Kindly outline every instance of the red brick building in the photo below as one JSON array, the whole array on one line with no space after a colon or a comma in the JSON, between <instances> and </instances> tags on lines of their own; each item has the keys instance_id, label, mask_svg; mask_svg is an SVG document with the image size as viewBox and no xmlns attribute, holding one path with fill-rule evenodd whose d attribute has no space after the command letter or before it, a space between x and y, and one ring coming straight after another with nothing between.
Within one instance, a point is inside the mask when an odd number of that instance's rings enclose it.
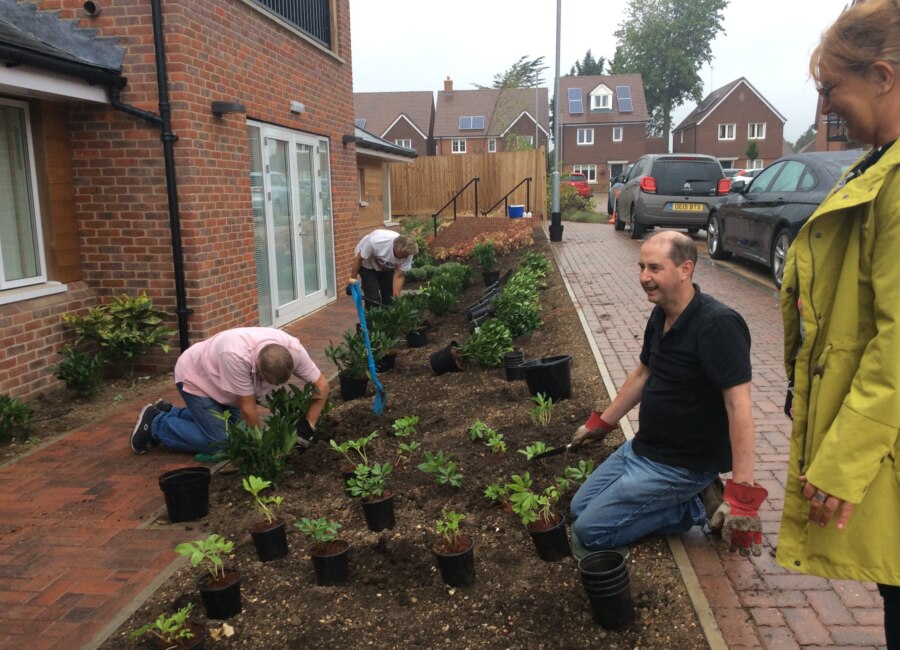
<instances>
[{"instance_id":1,"label":"red brick building","mask_svg":"<svg viewBox=\"0 0 900 650\"><path fill-rule=\"evenodd\" d=\"M410 91L408 92L378 92L354 93L355 118L357 126L396 145L414 150L418 156L434 155L432 136L435 113L433 92L429 91Z\"/></svg>"},{"instance_id":2,"label":"red brick building","mask_svg":"<svg viewBox=\"0 0 900 650\"><path fill-rule=\"evenodd\" d=\"M718 158L723 168L762 168L784 155L783 127L786 120L745 78L741 77L709 93L673 131L673 152L706 154ZM751 143L756 143L759 155L754 159L748 159L747 150Z\"/></svg>"},{"instance_id":3,"label":"red brick building","mask_svg":"<svg viewBox=\"0 0 900 650\"><path fill-rule=\"evenodd\" d=\"M111 0L83 5L98 10L89 16L80 2L0 0L0 133L9 156L0 166L0 194L14 198L0 208L0 394L28 397L57 382L53 374L63 344L74 336L61 325L62 314L90 307L113 295L147 293L180 331L178 342L200 340L225 328L252 325L281 326L335 299L336 273L346 273L358 235L358 193L356 157L353 122L349 0L319 0L288 4L267 0ZM153 14L160 7L171 121L168 135L162 126ZM173 164L168 174L161 138L171 147Z\"/></svg>"}]
</instances>

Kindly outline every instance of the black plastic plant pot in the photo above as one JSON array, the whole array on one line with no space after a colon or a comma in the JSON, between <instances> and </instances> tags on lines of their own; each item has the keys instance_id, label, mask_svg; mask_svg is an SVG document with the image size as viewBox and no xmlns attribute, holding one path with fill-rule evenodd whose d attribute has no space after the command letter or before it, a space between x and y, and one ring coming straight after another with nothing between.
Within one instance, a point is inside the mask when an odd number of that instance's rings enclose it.
<instances>
[{"instance_id":1,"label":"black plastic plant pot","mask_svg":"<svg viewBox=\"0 0 900 650\"><path fill-rule=\"evenodd\" d=\"M557 521L550 526L540 519L526 527L535 545L539 557L544 561L553 562L561 560L570 554L570 548L564 518L557 515Z\"/></svg>"},{"instance_id":2,"label":"black plastic plant pot","mask_svg":"<svg viewBox=\"0 0 900 650\"><path fill-rule=\"evenodd\" d=\"M315 545L310 551L316 578L316 584L322 586L330 586L348 582L349 552L349 543L342 540L336 540Z\"/></svg>"},{"instance_id":3,"label":"black plastic plant pot","mask_svg":"<svg viewBox=\"0 0 900 650\"><path fill-rule=\"evenodd\" d=\"M523 363L520 368L528 387L530 394L535 397L540 392L557 402L567 399L571 396L571 355L557 355L543 358Z\"/></svg>"},{"instance_id":4,"label":"black plastic plant pot","mask_svg":"<svg viewBox=\"0 0 900 650\"><path fill-rule=\"evenodd\" d=\"M250 533L260 561L265 562L276 560L286 556L288 552L288 546L286 532L286 525L284 519L277 519L271 523L265 522L250 527Z\"/></svg>"},{"instance_id":5,"label":"black plastic plant pot","mask_svg":"<svg viewBox=\"0 0 900 650\"><path fill-rule=\"evenodd\" d=\"M340 395L342 400L348 401L362 397L365 395L368 384L368 377L358 378L347 377L339 375Z\"/></svg>"},{"instance_id":6,"label":"black plastic plant pot","mask_svg":"<svg viewBox=\"0 0 900 650\"><path fill-rule=\"evenodd\" d=\"M202 601L208 618L212 619L225 620L242 612L240 587L241 577L240 572L225 568L224 577L214 581L209 574L201 578L198 583Z\"/></svg>"},{"instance_id":7,"label":"black plastic plant pot","mask_svg":"<svg viewBox=\"0 0 900 650\"><path fill-rule=\"evenodd\" d=\"M589 596L607 596L616 593L631 583L627 574L612 580L601 582L592 582L582 579L582 584L585 591Z\"/></svg>"},{"instance_id":8,"label":"black plastic plant pot","mask_svg":"<svg viewBox=\"0 0 900 650\"><path fill-rule=\"evenodd\" d=\"M463 587L471 585L474 581L475 575L474 552L474 541L467 536L460 536L466 545L465 550L450 553L442 552L435 548L434 553L444 583L452 587Z\"/></svg>"},{"instance_id":9,"label":"black plastic plant pot","mask_svg":"<svg viewBox=\"0 0 900 650\"><path fill-rule=\"evenodd\" d=\"M373 532L379 532L386 529L393 529L395 522L393 495L388 495L379 498L361 502L364 515L368 529Z\"/></svg>"},{"instance_id":10,"label":"black plastic plant pot","mask_svg":"<svg viewBox=\"0 0 900 650\"><path fill-rule=\"evenodd\" d=\"M493 305L489 302L485 302L477 304L466 311L466 316L469 321L475 321L482 320L493 314Z\"/></svg>"},{"instance_id":11,"label":"black plastic plant pot","mask_svg":"<svg viewBox=\"0 0 900 650\"><path fill-rule=\"evenodd\" d=\"M629 574L625 555L615 550L606 550L591 553L583 557L577 564L583 580L599 582L611 580Z\"/></svg>"},{"instance_id":12,"label":"black plastic plant pot","mask_svg":"<svg viewBox=\"0 0 900 650\"><path fill-rule=\"evenodd\" d=\"M611 594L602 596L589 594L589 598L593 615L595 622L607 629L618 629L626 627L634 621L634 608L631 598L630 585L625 585L621 590Z\"/></svg>"},{"instance_id":13,"label":"black plastic plant pot","mask_svg":"<svg viewBox=\"0 0 900 650\"><path fill-rule=\"evenodd\" d=\"M427 330L423 329L418 329L407 333L406 338L407 344L409 348L420 348L426 346L428 342Z\"/></svg>"},{"instance_id":14,"label":"black plastic plant pot","mask_svg":"<svg viewBox=\"0 0 900 650\"><path fill-rule=\"evenodd\" d=\"M485 287L490 286L498 282L500 277L500 273L498 269L494 271L488 271L482 272L482 276Z\"/></svg>"},{"instance_id":15,"label":"black plastic plant pot","mask_svg":"<svg viewBox=\"0 0 900 650\"><path fill-rule=\"evenodd\" d=\"M391 370L395 368L397 353L384 354L381 359L376 363L376 369L378 373L386 372Z\"/></svg>"},{"instance_id":16,"label":"black plastic plant pot","mask_svg":"<svg viewBox=\"0 0 900 650\"><path fill-rule=\"evenodd\" d=\"M207 515L209 506L209 495L210 471L208 467L197 466L177 469L162 474L159 478L159 485L164 494L169 520L173 522L195 521Z\"/></svg>"},{"instance_id":17,"label":"black plastic plant pot","mask_svg":"<svg viewBox=\"0 0 900 650\"><path fill-rule=\"evenodd\" d=\"M436 375L440 375L450 372L458 372L462 370L462 365L459 359L458 354L459 344L455 341L451 341L448 345L430 354L429 361L432 369Z\"/></svg>"},{"instance_id":18,"label":"black plastic plant pot","mask_svg":"<svg viewBox=\"0 0 900 650\"><path fill-rule=\"evenodd\" d=\"M520 351L512 351L503 354L503 366L505 370L507 381L515 381L525 379L521 371L521 366L524 361L524 352Z\"/></svg>"},{"instance_id":19,"label":"black plastic plant pot","mask_svg":"<svg viewBox=\"0 0 900 650\"><path fill-rule=\"evenodd\" d=\"M173 647L177 650L204 650L205 646L206 632L205 626L198 624L192 624L188 626L194 636L190 638L178 639L177 645L168 647Z\"/></svg>"}]
</instances>

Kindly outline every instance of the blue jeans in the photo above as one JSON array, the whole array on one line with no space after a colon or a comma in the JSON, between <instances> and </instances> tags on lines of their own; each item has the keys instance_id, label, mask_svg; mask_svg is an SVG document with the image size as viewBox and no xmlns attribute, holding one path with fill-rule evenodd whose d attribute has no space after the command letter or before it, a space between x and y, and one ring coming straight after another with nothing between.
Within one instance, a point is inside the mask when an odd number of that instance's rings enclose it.
<instances>
[{"instance_id":1,"label":"blue jeans","mask_svg":"<svg viewBox=\"0 0 900 650\"><path fill-rule=\"evenodd\" d=\"M167 447L199 453L212 453L221 449L221 444L227 439L225 422L214 415L229 410L232 423L240 420L239 407L223 405L208 397L192 395L183 390L183 383L175 384L187 407L173 407L169 413L161 413L154 418L151 428L154 438Z\"/></svg>"},{"instance_id":2,"label":"blue jeans","mask_svg":"<svg viewBox=\"0 0 900 650\"><path fill-rule=\"evenodd\" d=\"M592 550L605 550L627 545L649 534L679 534L707 521L705 509L698 494L719 475L715 472L697 471L658 463L633 452L631 441L627 441L595 470L574 496L570 508L574 521L572 529L584 546Z\"/></svg>"}]
</instances>

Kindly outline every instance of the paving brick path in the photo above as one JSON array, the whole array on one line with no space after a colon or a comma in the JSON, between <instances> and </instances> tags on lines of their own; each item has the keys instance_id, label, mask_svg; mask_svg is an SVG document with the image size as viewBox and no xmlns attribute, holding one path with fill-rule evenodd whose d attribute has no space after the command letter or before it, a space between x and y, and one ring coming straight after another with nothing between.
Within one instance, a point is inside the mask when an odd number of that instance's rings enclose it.
<instances>
[{"instance_id":1,"label":"paving brick path","mask_svg":"<svg viewBox=\"0 0 900 650\"><path fill-rule=\"evenodd\" d=\"M777 294L772 288L728 271L726 265L701 258L694 276L701 289L737 309L745 317L752 334L753 404L757 435L757 480L769 490L769 498L761 511L766 549L761 557L748 559L720 551L714 538L707 538L696 528L681 538L729 648L884 648L882 601L874 584L830 580L789 572L777 566L771 553L776 544L784 493L789 449L790 424L783 414L784 384L781 325ZM618 233L609 225L566 223L562 242L552 246L617 388L638 360L645 323L652 307L638 283L638 256L640 241L631 241L627 233ZM636 429L637 408L628 417Z\"/></svg>"}]
</instances>

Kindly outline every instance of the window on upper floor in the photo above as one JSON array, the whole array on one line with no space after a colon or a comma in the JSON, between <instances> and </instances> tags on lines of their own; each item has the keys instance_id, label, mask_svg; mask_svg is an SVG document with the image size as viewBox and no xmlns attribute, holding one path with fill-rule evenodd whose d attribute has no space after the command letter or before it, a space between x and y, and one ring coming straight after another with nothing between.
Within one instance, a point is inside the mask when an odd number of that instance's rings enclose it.
<instances>
[{"instance_id":1,"label":"window on upper floor","mask_svg":"<svg viewBox=\"0 0 900 650\"><path fill-rule=\"evenodd\" d=\"M594 145L594 128L577 128L577 145Z\"/></svg>"},{"instance_id":2,"label":"window on upper floor","mask_svg":"<svg viewBox=\"0 0 900 650\"><path fill-rule=\"evenodd\" d=\"M736 125L732 123L733 124L718 124L718 140L735 140Z\"/></svg>"},{"instance_id":3,"label":"window on upper floor","mask_svg":"<svg viewBox=\"0 0 900 650\"><path fill-rule=\"evenodd\" d=\"M411 149L413 148L411 139L396 139L395 144L401 147Z\"/></svg>"},{"instance_id":4,"label":"window on upper floor","mask_svg":"<svg viewBox=\"0 0 900 650\"><path fill-rule=\"evenodd\" d=\"M268 11L282 19L330 49L332 49L332 35L331 31L333 7L334 0L250 0L255 4L263 7Z\"/></svg>"},{"instance_id":5,"label":"window on upper floor","mask_svg":"<svg viewBox=\"0 0 900 650\"><path fill-rule=\"evenodd\" d=\"M748 126L748 139L753 140L760 140L765 139L766 135L766 123L749 123Z\"/></svg>"},{"instance_id":6,"label":"window on upper floor","mask_svg":"<svg viewBox=\"0 0 900 650\"><path fill-rule=\"evenodd\" d=\"M461 138L456 139L452 139L451 145L451 149L452 153L457 154L462 154L466 153L466 140Z\"/></svg>"},{"instance_id":7,"label":"window on upper floor","mask_svg":"<svg viewBox=\"0 0 900 650\"><path fill-rule=\"evenodd\" d=\"M612 90L603 84L601 84L590 93L590 107L591 111L607 111L612 109L612 100L613 94Z\"/></svg>"},{"instance_id":8,"label":"window on upper floor","mask_svg":"<svg viewBox=\"0 0 900 650\"><path fill-rule=\"evenodd\" d=\"M619 126L614 126L612 130L612 140L615 142L621 142L623 139L623 127Z\"/></svg>"},{"instance_id":9,"label":"window on upper floor","mask_svg":"<svg viewBox=\"0 0 900 650\"><path fill-rule=\"evenodd\" d=\"M47 281L42 237L41 218L38 197L30 120L26 103L0 98L0 150L4 155L0 157L0 213L0 290L10 289L41 283Z\"/></svg>"}]
</instances>

